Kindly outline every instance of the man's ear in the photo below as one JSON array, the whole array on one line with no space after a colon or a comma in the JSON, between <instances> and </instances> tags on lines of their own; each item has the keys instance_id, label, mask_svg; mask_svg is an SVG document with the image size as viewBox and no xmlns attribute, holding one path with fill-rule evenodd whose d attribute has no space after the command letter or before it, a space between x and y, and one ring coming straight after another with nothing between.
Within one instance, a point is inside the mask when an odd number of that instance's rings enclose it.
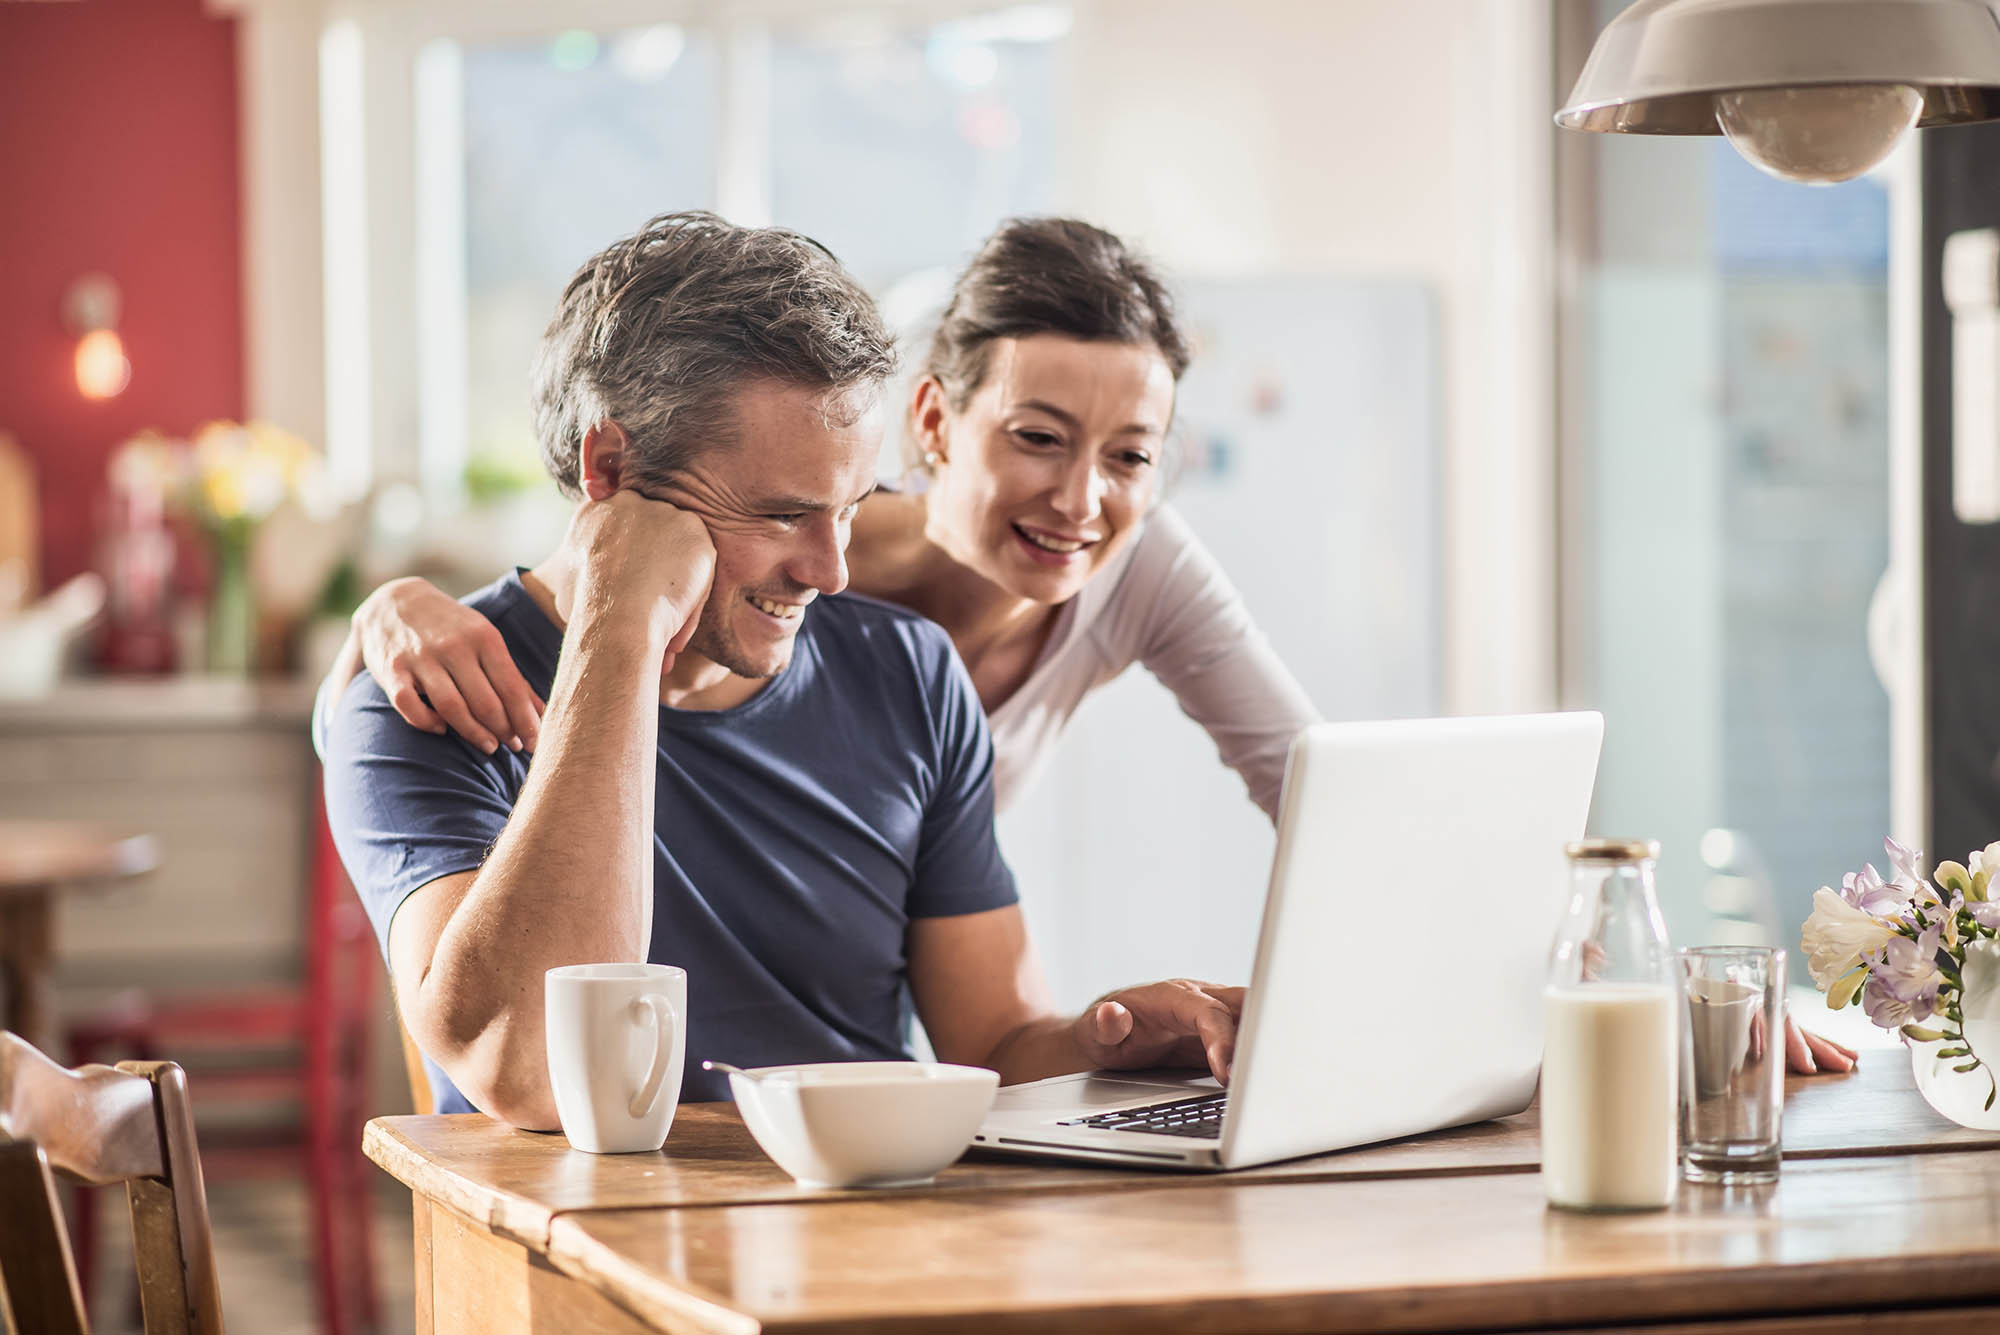
<instances>
[{"instance_id":1,"label":"man's ear","mask_svg":"<svg viewBox=\"0 0 2000 1335\"><path fill-rule=\"evenodd\" d=\"M605 500L620 489L629 439L621 426L615 422L606 421L589 428L585 434L579 456L579 488L589 500Z\"/></svg>"}]
</instances>

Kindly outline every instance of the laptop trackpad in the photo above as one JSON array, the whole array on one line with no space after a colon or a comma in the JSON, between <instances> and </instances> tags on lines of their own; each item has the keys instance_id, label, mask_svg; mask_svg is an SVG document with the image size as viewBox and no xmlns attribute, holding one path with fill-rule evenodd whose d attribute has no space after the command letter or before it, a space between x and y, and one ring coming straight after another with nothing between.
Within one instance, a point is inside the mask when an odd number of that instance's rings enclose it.
<instances>
[{"instance_id":1,"label":"laptop trackpad","mask_svg":"<svg viewBox=\"0 0 2000 1335\"><path fill-rule=\"evenodd\" d=\"M1000 1089L994 1107L995 1112L1031 1111L1039 1109L1085 1110L1106 1109L1146 1101L1190 1094L1219 1087L1212 1077L1170 1081L1128 1079L1096 1074Z\"/></svg>"}]
</instances>

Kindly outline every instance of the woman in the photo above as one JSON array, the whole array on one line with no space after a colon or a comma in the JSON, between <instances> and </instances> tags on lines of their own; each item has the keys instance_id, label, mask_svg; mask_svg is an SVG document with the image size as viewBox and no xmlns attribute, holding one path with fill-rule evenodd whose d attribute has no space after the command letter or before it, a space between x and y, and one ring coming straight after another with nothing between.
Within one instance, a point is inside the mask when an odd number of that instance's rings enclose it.
<instances>
[{"instance_id":1,"label":"woman","mask_svg":"<svg viewBox=\"0 0 2000 1335\"><path fill-rule=\"evenodd\" d=\"M847 556L853 590L903 604L939 623L951 635L987 711L995 745L995 805L1003 811L1024 789L1084 697L1137 661L1155 674L1210 736L1257 803L1275 822L1286 752L1296 732L1319 718L1302 688L1271 650L1224 574L1171 507L1158 504L1177 384L1191 355L1170 294L1151 266L1110 233L1077 220L1010 220L986 241L956 284L908 407L921 490L879 492L860 506ZM487 752L502 742L532 751L541 707L487 620L419 579L387 583L356 611L353 631L322 692L322 710L365 665L409 723L439 733L450 727ZM1823 1039L1788 1043L1795 1069L1849 1069L1854 1054Z\"/></svg>"}]
</instances>

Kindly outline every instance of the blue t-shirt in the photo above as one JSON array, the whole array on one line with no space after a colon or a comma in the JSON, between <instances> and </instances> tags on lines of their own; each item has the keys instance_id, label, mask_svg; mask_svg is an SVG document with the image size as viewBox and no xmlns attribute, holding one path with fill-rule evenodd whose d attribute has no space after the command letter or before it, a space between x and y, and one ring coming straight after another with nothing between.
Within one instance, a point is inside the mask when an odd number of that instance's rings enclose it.
<instances>
[{"instance_id":1,"label":"blue t-shirt","mask_svg":"<svg viewBox=\"0 0 2000 1335\"><path fill-rule=\"evenodd\" d=\"M1013 904L1017 894L992 829L992 743L973 686L942 629L906 611L855 594L818 598L804 616L790 665L746 703L721 712L659 709L651 960L687 969L689 1014L683 1099L729 1098L725 1078L699 1069L706 1057L743 1065L907 1057L906 932L911 918L965 914ZM349 686L332 720L325 765L328 816L336 842L386 954L390 921L407 896L433 879L478 868L505 826L531 761L502 747L487 757L456 736L422 733L398 718L379 686L364 672ZM563 635L512 573L465 600L495 623L528 683L548 698ZM469 1103L433 1064L430 1073L439 1111L469 1111Z\"/></svg>"}]
</instances>

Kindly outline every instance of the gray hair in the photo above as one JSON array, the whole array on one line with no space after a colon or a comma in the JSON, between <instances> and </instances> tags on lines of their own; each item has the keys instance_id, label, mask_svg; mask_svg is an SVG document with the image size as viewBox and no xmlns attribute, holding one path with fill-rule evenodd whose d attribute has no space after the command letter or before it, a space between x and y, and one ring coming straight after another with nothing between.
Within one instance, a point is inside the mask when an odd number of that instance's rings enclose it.
<instances>
[{"instance_id":1,"label":"gray hair","mask_svg":"<svg viewBox=\"0 0 2000 1335\"><path fill-rule=\"evenodd\" d=\"M586 261L571 278L540 344L531 376L535 422L544 464L566 497L579 499L579 453L590 428L615 421L631 440L627 476L640 485L662 483L704 449L729 441L733 390L756 379L827 390L834 399L855 388L877 389L895 369L895 348L871 298L819 243L787 229L739 227L707 211L664 214Z\"/></svg>"}]
</instances>

